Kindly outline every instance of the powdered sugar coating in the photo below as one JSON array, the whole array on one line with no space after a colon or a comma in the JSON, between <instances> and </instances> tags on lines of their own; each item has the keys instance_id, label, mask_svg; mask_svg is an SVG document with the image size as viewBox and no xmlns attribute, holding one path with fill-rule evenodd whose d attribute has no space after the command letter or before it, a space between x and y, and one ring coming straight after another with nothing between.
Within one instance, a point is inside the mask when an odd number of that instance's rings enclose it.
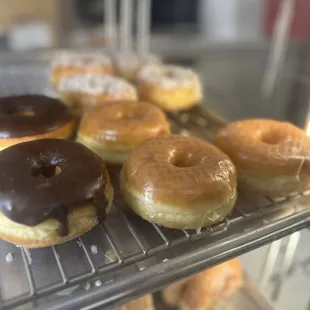
<instances>
[{"instance_id":1,"label":"powdered sugar coating","mask_svg":"<svg viewBox=\"0 0 310 310\"><path fill-rule=\"evenodd\" d=\"M154 55L151 55L151 54L141 58L136 53L130 52L119 52L114 55L113 59L115 63L115 64L119 69L124 68L132 69L134 70L139 68L140 66L148 64L157 64L161 62L159 58Z\"/></svg>"},{"instance_id":2,"label":"powdered sugar coating","mask_svg":"<svg viewBox=\"0 0 310 310\"><path fill-rule=\"evenodd\" d=\"M101 74L80 74L78 75L64 77L60 80L58 88L60 92L75 92L85 94L97 95L101 94L105 94L111 98L116 99L123 99L125 92L130 97L137 98L136 90L131 84L120 78L115 77Z\"/></svg>"},{"instance_id":3,"label":"powdered sugar coating","mask_svg":"<svg viewBox=\"0 0 310 310\"><path fill-rule=\"evenodd\" d=\"M137 75L137 80L142 83L159 86L160 88L167 89L190 88L195 87L200 84L199 79L195 72L190 69L172 65L166 65L150 64L142 67L139 71Z\"/></svg>"},{"instance_id":4,"label":"powdered sugar coating","mask_svg":"<svg viewBox=\"0 0 310 310\"><path fill-rule=\"evenodd\" d=\"M54 68L59 66L80 67L89 68L87 67L102 66L112 66L112 62L110 58L106 54L102 53L96 53L76 52L64 52L57 56L52 62L52 67Z\"/></svg>"}]
</instances>

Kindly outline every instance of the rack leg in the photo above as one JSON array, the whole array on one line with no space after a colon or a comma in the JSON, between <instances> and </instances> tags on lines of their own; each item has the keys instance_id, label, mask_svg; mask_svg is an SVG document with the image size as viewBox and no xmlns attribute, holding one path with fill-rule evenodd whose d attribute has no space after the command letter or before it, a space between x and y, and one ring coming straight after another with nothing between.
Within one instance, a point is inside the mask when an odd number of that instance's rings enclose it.
<instances>
[{"instance_id":1,"label":"rack leg","mask_svg":"<svg viewBox=\"0 0 310 310\"><path fill-rule=\"evenodd\" d=\"M279 273L276 278L276 284L272 297L273 300L277 300L280 294L283 283L285 279L288 275L292 266L292 264L296 251L300 238L300 232L294 232L289 238L289 240L285 251L282 265L281 265Z\"/></svg>"},{"instance_id":2,"label":"rack leg","mask_svg":"<svg viewBox=\"0 0 310 310\"><path fill-rule=\"evenodd\" d=\"M151 19L151 0L138 0L138 4L137 29L137 51L138 55L142 57L147 55L149 52L150 37Z\"/></svg>"},{"instance_id":3,"label":"rack leg","mask_svg":"<svg viewBox=\"0 0 310 310\"><path fill-rule=\"evenodd\" d=\"M116 47L117 38L116 37L116 30L117 26L116 17L116 1L114 0L104 0L104 25L105 35L107 43L107 48L112 49Z\"/></svg>"},{"instance_id":4,"label":"rack leg","mask_svg":"<svg viewBox=\"0 0 310 310\"><path fill-rule=\"evenodd\" d=\"M277 16L274 28L274 32L273 34L270 53L269 53L266 67L262 83L262 95L267 99L269 99L273 93L276 82L279 75L287 47L289 38L289 33L294 15L295 0L283 0L282 5Z\"/></svg>"},{"instance_id":5,"label":"rack leg","mask_svg":"<svg viewBox=\"0 0 310 310\"><path fill-rule=\"evenodd\" d=\"M262 277L260 281L259 282L259 288L263 291L267 291L271 278L274 267L278 258L282 241L283 240L277 240L271 244L266 258L262 273Z\"/></svg>"},{"instance_id":6,"label":"rack leg","mask_svg":"<svg viewBox=\"0 0 310 310\"><path fill-rule=\"evenodd\" d=\"M123 51L127 51L131 50L132 46L132 38L133 16L133 1L131 0L121 0L120 15L120 38L119 45L121 50Z\"/></svg>"}]
</instances>

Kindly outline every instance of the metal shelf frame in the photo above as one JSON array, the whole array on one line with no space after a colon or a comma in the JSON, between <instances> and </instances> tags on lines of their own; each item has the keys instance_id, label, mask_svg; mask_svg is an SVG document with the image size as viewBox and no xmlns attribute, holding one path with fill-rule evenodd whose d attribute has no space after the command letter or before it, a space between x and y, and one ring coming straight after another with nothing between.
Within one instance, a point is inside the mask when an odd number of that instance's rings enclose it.
<instances>
[{"instance_id":1,"label":"metal shelf frame","mask_svg":"<svg viewBox=\"0 0 310 310\"><path fill-rule=\"evenodd\" d=\"M70 246L80 247L89 266L80 274L69 277L66 272L59 249L63 245L52 247L52 250L60 276L60 282L38 289L32 269L35 268L33 262L29 262L29 250L20 249L29 288L27 294L2 303L1 308L6 309L27 303L32 301L34 309L76 309L84 307L108 307L163 287L170 283L195 273L199 271L268 243L307 226L310 220L310 211L305 202L309 202L310 196L291 197L280 202L272 202L266 207L257 207L257 210L249 213L242 203L250 203L240 192L239 197L239 204L235 210L235 214L228 218L222 223L211 228L204 228L201 232L191 231L183 231L184 236L173 239L168 230L152 224L144 223L146 231L154 230L163 241L156 247L151 247L152 240L141 240L140 232L136 232L137 222L144 221L137 218L132 221L136 216L119 207L114 216L123 219L125 224L132 233L131 237L135 240L140 250L133 255L124 255L120 249L119 240L114 240L110 232L108 225L102 224L97 228L97 236L99 228L104 233L115 256L115 261L100 266L92 259L96 256L90 252L91 245L80 238ZM68 288L83 284L87 281L95 281L101 275L106 283L88 291L83 288L83 295L79 289L72 293L55 301L40 306L41 302L36 303L39 299ZM185 244L188 251L184 252ZM50 271L56 273L55 268ZM38 250L30 250L31 253Z\"/></svg>"},{"instance_id":2,"label":"metal shelf frame","mask_svg":"<svg viewBox=\"0 0 310 310\"><path fill-rule=\"evenodd\" d=\"M62 245L41 249L28 250L0 241L0 252L4 258L8 253L13 257L12 261L0 260L0 309L10 309L20 307L30 309L99 309L111 307L160 288L226 260L252 250L308 226L310 222L310 196L306 192L294 196L272 199L265 197L256 197L239 192L237 203L233 211L223 222L212 227L206 227L199 230L175 230L148 223L134 214L126 206L116 187L116 196L113 209L105 221L80 238ZM18 93L51 93L48 87L46 65L30 66L13 68L8 67L0 71L0 91L3 96ZM190 111L169 115L173 130L185 134L192 134L211 139L215 132L223 125L222 121L211 114L202 106ZM112 175L118 171L111 171Z\"/></svg>"}]
</instances>

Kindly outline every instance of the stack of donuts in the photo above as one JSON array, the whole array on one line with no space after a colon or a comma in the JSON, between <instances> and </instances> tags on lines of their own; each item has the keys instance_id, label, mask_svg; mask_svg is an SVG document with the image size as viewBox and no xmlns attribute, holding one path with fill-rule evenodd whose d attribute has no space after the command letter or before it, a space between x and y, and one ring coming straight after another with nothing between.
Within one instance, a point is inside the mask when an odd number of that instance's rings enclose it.
<instances>
[{"instance_id":1,"label":"stack of donuts","mask_svg":"<svg viewBox=\"0 0 310 310\"><path fill-rule=\"evenodd\" d=\"M231 212L237 198L237 187L260 195L281 196L305 190L310 185L310 140L303 131L288 123L263 119L250 119L231 123L218 132L212 144L196 137L171 134L167 117L171 111L189 109L200 103L203 97L201 84L197 74L190 69L164 64L155 56L140 58L135 55L123 55L129 61L121 61L119 53L112 59L105 54L65 53L53 61L50 76L50 82L59 99L38 95L13 96L0 99L0 200L0 237L10 242L27 247L40 247L61 243L80 235L95 226L111 209L114 187L135 213L147 221L176 229L196 229L222 221Z\"/></svg>"}]
</instances>

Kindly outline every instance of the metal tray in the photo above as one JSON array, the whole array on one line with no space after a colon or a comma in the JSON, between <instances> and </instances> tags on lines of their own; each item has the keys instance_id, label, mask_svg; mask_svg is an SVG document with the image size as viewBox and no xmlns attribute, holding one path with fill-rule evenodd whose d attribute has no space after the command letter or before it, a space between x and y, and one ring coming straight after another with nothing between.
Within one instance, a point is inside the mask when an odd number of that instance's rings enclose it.
<instances>
[{"instance_id":1,"label":"metal tray","mask_svg":"<svg viewBox=\"0 0 310 310\"><path fill-rule=\"evenodd\" d=\"M258 291L255 285L251 282L247 281L244 286L239 290L232 296L228 298L223 299L216 304L211 310L272 310L271 305L267 301ZM176 309L167 306L161 299L160 293L156 293L154 296L155 306L157 310L171 310Z\"/></svg>"},{"instance_id":2,"label":"metal tray","mask_svg":"<svg viewBox=\"0 0 310 310\"><path fill-rule=\"evenodd\" d=\"M187 231L168 229L146 222L127 209L121 197L116 197L115 206L105 221L80 238L62 245L42 249L28 250L0 241L0 251L2 258L0 262L0 309L10 309L20 307L20 309L99 309L111 307L160 288L170 283L256 248L307 226L310 221L310 196L304 193L290 197L285 197L274 200L268 198L250 196L245 193L240 193L234 211L223 222L213 227ZM47 84L47 66L40 64L1 68L0 73L0 95L28 93L45 93L52 94ZM169 115L174 131L186 134L196 134L209 140L221 125L222 121L208 112L202 106L187 112ZM216 93L213 99L209 90L209 100L222 100Z\"/></svg>"}]
</instances>

